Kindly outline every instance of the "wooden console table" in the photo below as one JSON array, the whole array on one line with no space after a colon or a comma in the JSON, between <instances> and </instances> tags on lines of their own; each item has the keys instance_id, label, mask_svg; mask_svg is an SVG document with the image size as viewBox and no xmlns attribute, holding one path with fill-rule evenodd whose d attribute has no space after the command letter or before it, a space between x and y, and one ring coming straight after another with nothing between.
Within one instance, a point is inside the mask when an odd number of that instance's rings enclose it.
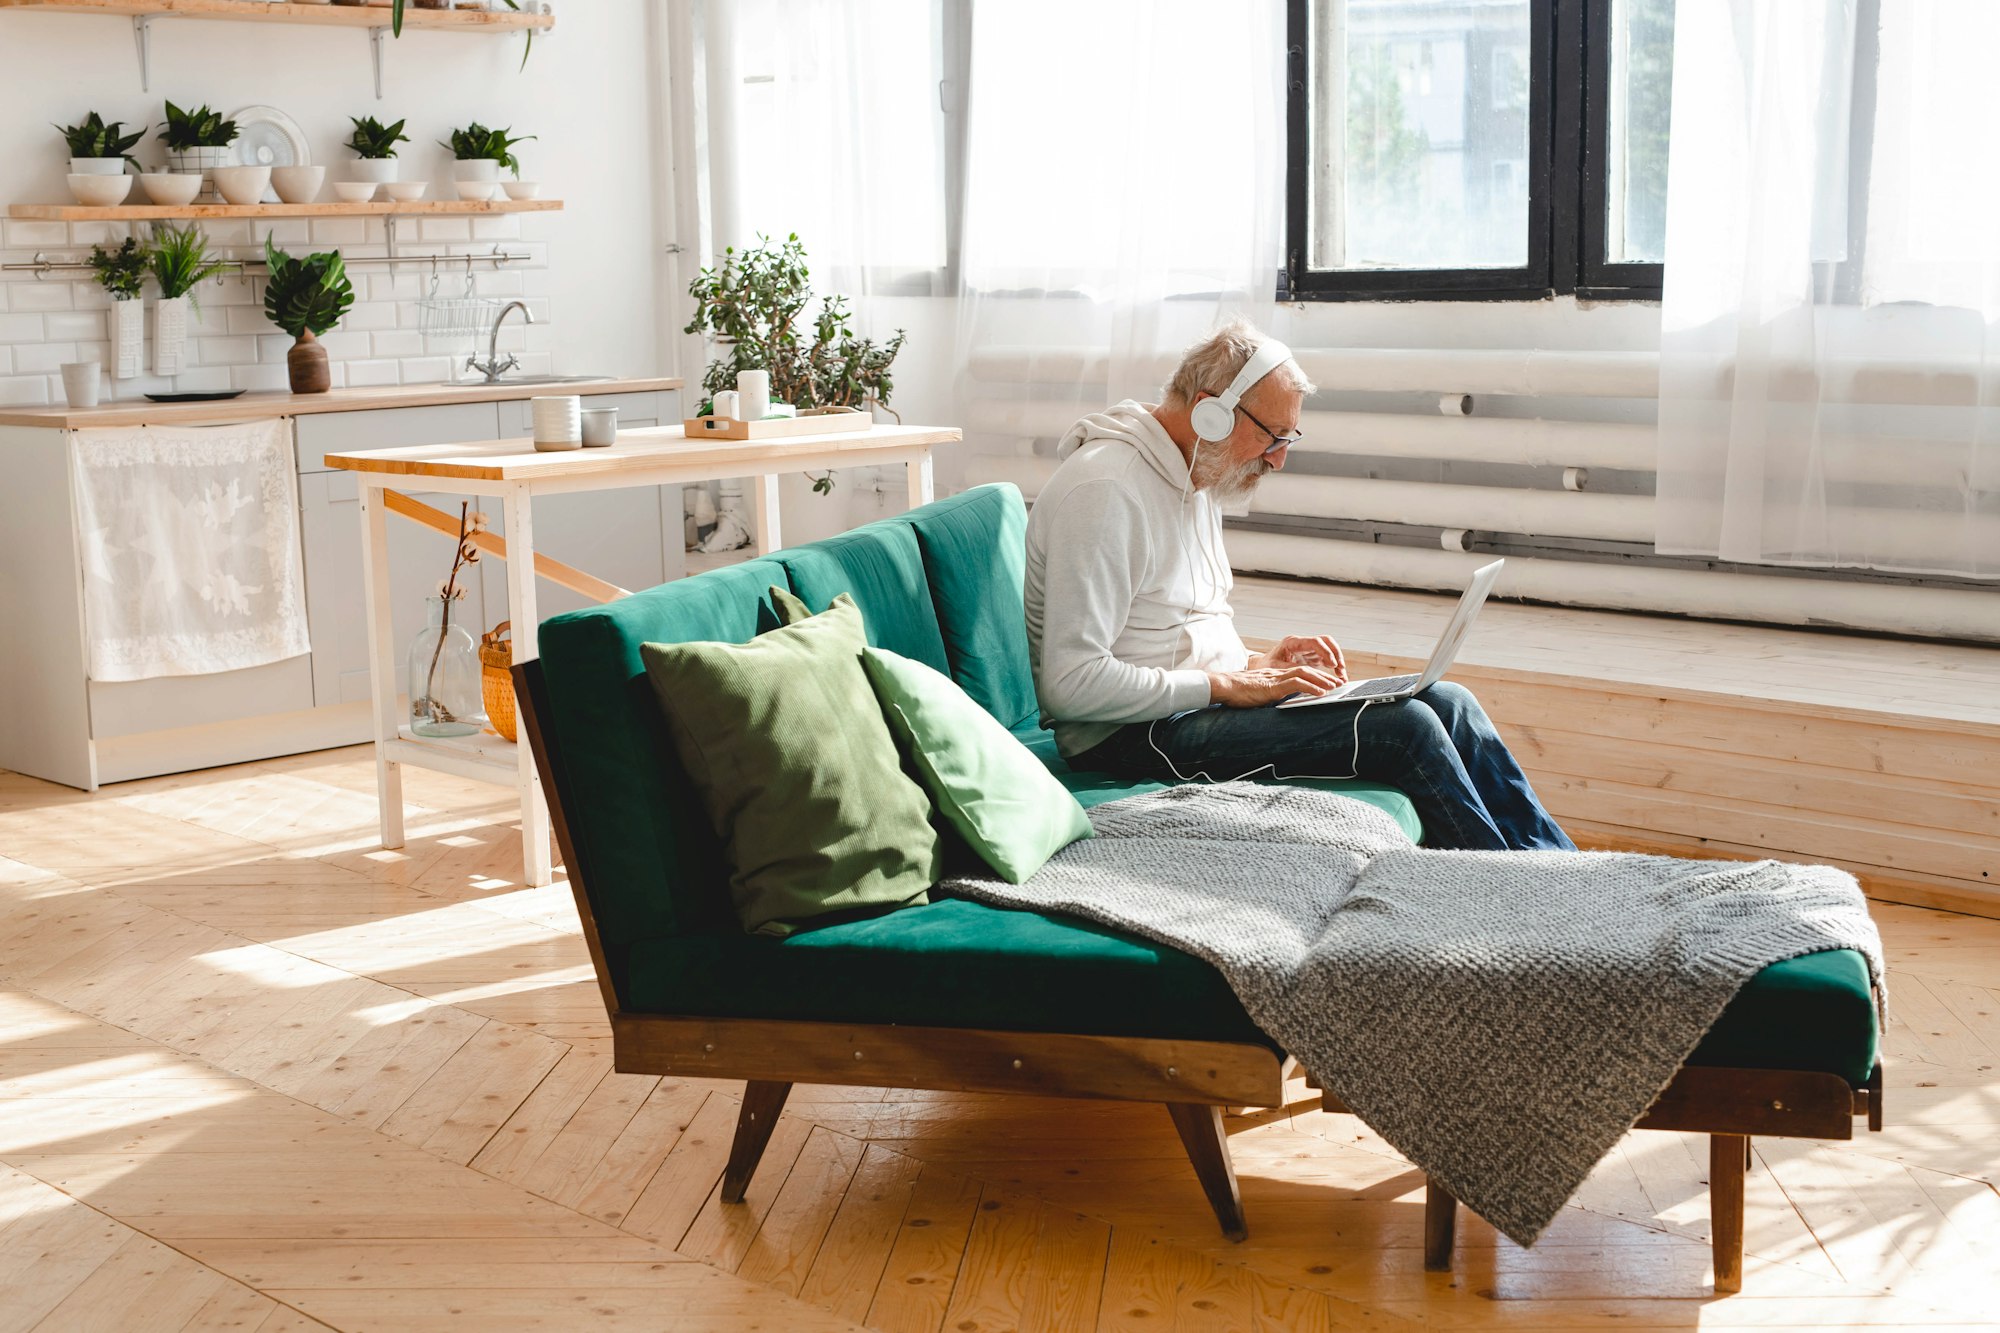
<instances>
[{"instance_id":1,"label":"wooden console table","mask_svg":"<svg viewBox=\"0 0 2000 1333\"><path fill-rule=\"evenodd\" d=\"M399 483L418 489L500 497L506 537L486 537L481 547L507 561L508 612L517 662L539 655L535 571L603 601L624 594L623 590L535 554L531 503L536 495L688 483L753 476L759 555L780 547L777 477L795 471L905 464L912 507L933 499L932 449L961 438L957 429L913 426L877 426L866 432L795 436L767 441L688 441L679 426L621 431L613 446L541 454L521 440L421 446L327 455L328 466L359 473L363 557L382 846L395 849L404 843L400 765L404 762L516 788L520 798L525 884L537 887L551 882L549 826L530 747L487 734L444 739L415 736L397 691L397 644L393 641L387 559L387 516L392 510L425 522L425 508L390 488Z\"/></svg>"}]
</instances>

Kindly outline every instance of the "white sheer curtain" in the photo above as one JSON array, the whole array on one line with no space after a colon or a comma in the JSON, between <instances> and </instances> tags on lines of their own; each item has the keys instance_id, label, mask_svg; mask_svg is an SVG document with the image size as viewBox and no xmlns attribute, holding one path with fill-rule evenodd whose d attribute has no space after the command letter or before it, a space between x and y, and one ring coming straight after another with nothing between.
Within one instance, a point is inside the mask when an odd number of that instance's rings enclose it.
<instances>
[{"instance_id":1,"label":"white sheer curtain","mask_svg":"<svg viewBox=\"0 0 2000 1333\"><path fill-rule=\"evenodd\" d=\"M976 450L1003 451L1061 431L1075 416L1128 396L1156 397L1178 350L1228 314L1242 313L1268 326L1275 319L1284 193L1284 12L1277 0L1225 5L1189 0L1015 0L974 6L957 357L960 417Z\"/></svg>"},{"instance_id":2,"label":"white sheer curtain","mask_svg":"<svg viewBox=\"0 0 2000 1333\"><path fill-rule=\"evenodd\" d=\"M1989 0L1886 1L1857 7L1856 0L1681 0L1677 10L1661 365L1657 543L1660 551L1748 562L2000 578L2000 194L1992 153L2000 138L2000 101L1992 97L1991 53L2000 47L2000 6Z\"/></svg>"}]
</instances>

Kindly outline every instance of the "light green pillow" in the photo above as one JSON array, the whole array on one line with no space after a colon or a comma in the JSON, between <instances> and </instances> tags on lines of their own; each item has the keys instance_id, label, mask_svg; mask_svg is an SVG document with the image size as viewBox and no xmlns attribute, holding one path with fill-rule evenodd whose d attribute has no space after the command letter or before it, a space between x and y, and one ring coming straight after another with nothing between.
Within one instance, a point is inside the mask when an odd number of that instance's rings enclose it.
<instances>
[{"instance_id":1,"label":"light green pillow","mask_svg":"<svg viewBox=\"0 0 2000 1333\"><path fill-rule=\"evenodd\" d=\"M923 903L942 872L943 849L924 790L908 776L862 665L863 620L850 598L841 597L827 612L760 635L745 645L704 642L641 645L641 658L667 718L677 753L704 801L711 825L726 848L733 906L746 931L783 936L813 921Z\"/></svg>"},{"instance_id":2,"label":"light green pillow","mask_svg":"<svg viewBox=\"0 0 2000 1333\"><path fill-rule=\"evenodd\" d=\"M950 678L924 664L873 646L865 648L861 660L888 722L944 818L1003 880L1018 884L1029 878L1057 851L1093 832L1083 808L1038 759Z\"/></svg>"}]
</instances>

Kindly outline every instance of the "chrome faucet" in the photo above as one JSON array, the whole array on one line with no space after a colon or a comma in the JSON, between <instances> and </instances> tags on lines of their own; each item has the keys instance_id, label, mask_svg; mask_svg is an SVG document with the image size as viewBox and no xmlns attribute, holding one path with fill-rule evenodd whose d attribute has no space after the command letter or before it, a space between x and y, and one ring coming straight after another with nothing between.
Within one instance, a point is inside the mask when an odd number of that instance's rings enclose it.
<instances>
[{"instance_id":1,"label":"chrome faucet","mask_svg":"<svg viewBox=\"0 0 2000 1333\"><path fill-rule=\"evenodd\" d=\"M510 354L504 362L499 359L497 344L502 325L508 314L517 309L521 311L527 324L536 323L532 311L523 300L516 299L503 306L494 320L489 336L489 357L483 365L475 356L468 356L466 368L483 374L487 384L497 383L505 373L519 365L518 357Z\"/></svg>"}]
</instances>

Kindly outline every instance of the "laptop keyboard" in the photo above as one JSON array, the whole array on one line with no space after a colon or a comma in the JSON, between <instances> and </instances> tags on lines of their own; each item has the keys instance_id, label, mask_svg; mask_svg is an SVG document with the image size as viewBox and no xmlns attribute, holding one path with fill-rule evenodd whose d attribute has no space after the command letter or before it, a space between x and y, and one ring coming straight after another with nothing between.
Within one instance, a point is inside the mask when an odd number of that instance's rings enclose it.
<instances>
[{"instance_id":1,"label":"laptop keyboard","mask_svg":"<svg viewBox=\"0 0 2000 1333\"><path fill-rule=\"evenodd\" d=\"M1414 686L1421 678L1421 672L1374 679L1362 683L1342 696L1342 702L1402 692Z\"/></svg>"}]
</instances>

